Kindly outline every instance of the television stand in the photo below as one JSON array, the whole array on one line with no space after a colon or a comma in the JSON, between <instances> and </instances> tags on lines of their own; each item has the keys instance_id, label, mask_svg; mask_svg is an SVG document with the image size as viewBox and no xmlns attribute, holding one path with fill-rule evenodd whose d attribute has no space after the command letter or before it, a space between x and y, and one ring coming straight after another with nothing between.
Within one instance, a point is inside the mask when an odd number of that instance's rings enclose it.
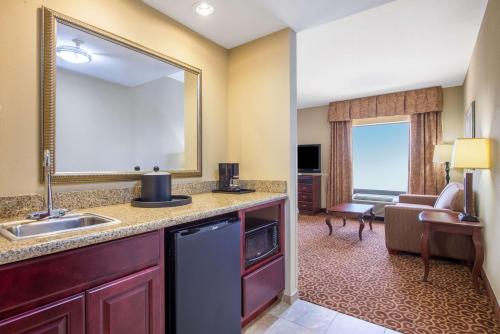
<instances>
[{"instance_id":1,"label":"television stand","mask_svg":"<svg viewBox=\"0 0 500 334\"><path fill-rule=\"evenodd\" d=\"M321 174L302 174L298 176L298 196L297 194L299 212L300 214L313 215L321 211Z\"/></svg>"}]
</instances>

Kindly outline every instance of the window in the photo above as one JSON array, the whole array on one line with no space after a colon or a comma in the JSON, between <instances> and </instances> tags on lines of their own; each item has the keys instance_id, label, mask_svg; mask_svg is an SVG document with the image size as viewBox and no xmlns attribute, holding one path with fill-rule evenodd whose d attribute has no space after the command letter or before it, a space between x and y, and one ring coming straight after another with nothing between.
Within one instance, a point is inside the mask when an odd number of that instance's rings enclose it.
<instances>
[{"instance_id":1,"label":"window","mask_svg":"<svg viewBox=\"0 0 500 334\"><path fill-rule=\"evenodd\" d=\"M364 125L354 125L352 137L353 143L353 185L355 189L381 190L388 191L406 192L408 187L409 140L409 122L388 123L383 123Z\"/></svg>"}]
</instances>

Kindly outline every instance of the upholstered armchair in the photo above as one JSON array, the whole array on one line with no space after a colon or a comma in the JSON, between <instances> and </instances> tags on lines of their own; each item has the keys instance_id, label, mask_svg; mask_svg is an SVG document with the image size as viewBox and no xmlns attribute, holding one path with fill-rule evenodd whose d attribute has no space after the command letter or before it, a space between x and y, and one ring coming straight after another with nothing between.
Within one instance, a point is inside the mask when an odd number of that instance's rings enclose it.
<instances>
[{"instance_id":1,"label":"upholstered armchair","mask_svg":"<svg viewBox=\"0 0 500 334\"><path fill-rule=\"evenodd\" d=\"M399 196L399 203L385 206L385 234L386 246L389 252L393 254L400 251L420 254L420 239L423 228L422 224L418 221L418 214L424 210L448 212L461 212L463 209L463 184L452 182L446 186L439 196L425 195L415 195L407 194ZM473 249L471 240L467 236L447 234L439 232L434 232L430 238L429 245L430 255L463 260L468 260L473 258Z\"/></svg>"}]
</instances>

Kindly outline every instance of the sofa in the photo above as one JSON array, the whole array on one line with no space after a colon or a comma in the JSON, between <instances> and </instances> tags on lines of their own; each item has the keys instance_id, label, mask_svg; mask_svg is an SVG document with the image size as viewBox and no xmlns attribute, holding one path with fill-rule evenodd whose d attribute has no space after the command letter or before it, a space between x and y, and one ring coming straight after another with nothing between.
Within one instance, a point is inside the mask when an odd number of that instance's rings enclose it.
<instances>
[{"instance_id":1,"label":"sofa","mask_svg":"<svg viewBox=\"0 0 500 334\"><path fill-rule=\"evenodd\" d=\"M406 252L420 254L420 241L423 228L423 224L418 221L418 214L424 210L432 211L453 212L460 213L463 209L463 185L459 183L454 182L447 185L439 196L405 194L399 196L399 203L385 206L385 236L386 246L391 255L400 251ZM472 242L468 236L450 234L439 232L433 232L430 237L429 244L430 255L435 256L470 261L473 257L473 246Z\"/></svg>"}]
</instances>

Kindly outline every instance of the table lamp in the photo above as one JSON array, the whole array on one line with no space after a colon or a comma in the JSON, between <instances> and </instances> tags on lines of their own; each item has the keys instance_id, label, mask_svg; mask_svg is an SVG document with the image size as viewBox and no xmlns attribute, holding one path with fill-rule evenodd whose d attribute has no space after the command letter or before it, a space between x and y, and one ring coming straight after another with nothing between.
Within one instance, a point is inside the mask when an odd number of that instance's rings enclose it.
<instances>
[{"instance_id":1,"label":"table lamp","mask_svg":"<svg viewBox=\"0 0 500 334\"><path fill-rule=\"evenodd\" d=\"M452 157L452 153L453 145L449 144L438 144L434 146L433 162L436 163L444 163L445 165L446 180L446 184L448 184L450 180L450 162Z\"/></svg>"},{"instance_id":2,"label":"table lamp","mask_svg":"<svg viewBox=\"0 0 500 334\"><path fill-rule=\"evenodd\" d=\"M489 169L491 165L490 152L490 140L486 138L461 138L454 141L451 164L452 168L475 169ZM461 221L476 222L480 221L473 214L473 173L470 171L466 171L464 178L464 190L465 194L464 213L460 216Z\"/></svg>"}]
</instances>

